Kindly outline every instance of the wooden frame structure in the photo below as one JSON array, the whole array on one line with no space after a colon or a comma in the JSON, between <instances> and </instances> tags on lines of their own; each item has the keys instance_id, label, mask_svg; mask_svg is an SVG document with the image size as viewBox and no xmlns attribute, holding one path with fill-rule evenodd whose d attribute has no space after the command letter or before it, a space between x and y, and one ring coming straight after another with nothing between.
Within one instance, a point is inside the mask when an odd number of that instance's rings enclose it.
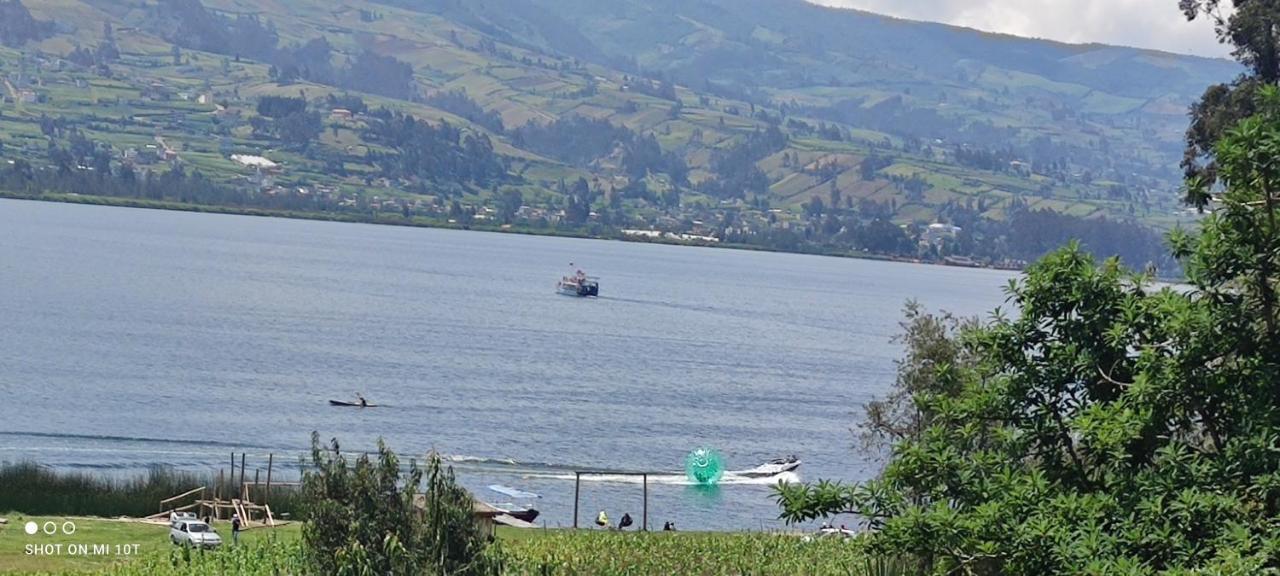
<instances>
[{"instance_id":1,"label":"wooden frame structure","mask_svg":"<svg viewBox=\"0 0 1280 576\"><path fill-rule=\"evenodd\" d=\"M642 478L643 496L642 519L641 531L648 531L648 476L653 475L669 475L669 472L620 471L600 470L575 470L573 529L579 529L579 511L580 489L582 476L625 476L634 477L638 476Z\"/></svg>"},{"instance_id":2,"label":"wooden frame structure","mask_svg":"<svg viewBox=\"0 0 1280 576\"><path fill-rule=\"evenodd\" d=\"M176 512L195 512L199 518L209 517L221 520L238 514L245 530L254 527L274 527L282 523L277 522L269 506L269 500L273 487L300 487L300 482L273 482L274 454L268 454L265 489L260 483L260 470L255 469L254 481L250 483L246 481L247 459L246 454L240 453L240 477L236 477L236 453L231 453L230 488L237 493L223 495L220 490L228 485L224 480L224 470L219 470L217 482L212 489L202 486L160 501L158 513L147 517L146 521L167 523L170 515ZM192 497L196 498L185 505L178 505ZM254 501L255 496L261 498L261 504Z\"/></svg>"},{"instance_id":3,"label":"wooden frame structure","mask_svg":"<svg viewBox=\"0 0 1280 576\"><path fill-rule=\"evenodd\" d=\"M203 486L161 501L159 513L146 517L148 521L167 522L170 515L177 512L195 512L198 518L210 517L217 519L229 518L233 515L238 515L242 521L242 527L246 529L257 526L268 527L276 527L278 524L268 504L257 504L250 499L249 488L247 484L242 489L241 497L225 500L216 495L211 499L206 497L207 487ZM186 499L198 495L193 502L179 506L173 505Z\"/></svg>"}]
</instances>

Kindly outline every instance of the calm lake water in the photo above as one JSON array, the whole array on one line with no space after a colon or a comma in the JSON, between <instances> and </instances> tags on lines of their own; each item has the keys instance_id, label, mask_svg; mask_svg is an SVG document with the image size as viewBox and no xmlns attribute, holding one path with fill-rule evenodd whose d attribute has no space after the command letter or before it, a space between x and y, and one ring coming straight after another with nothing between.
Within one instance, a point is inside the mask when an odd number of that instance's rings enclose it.
<instances>
[{"instance_id":1,"label":"calm lake water","mask_svg":"<svg viewBox=\"0 0 1280 576\"><path fill-rule=\"evenodd\" d=\"M56 467L125 472L160 464L202 471L227 467L231 451L248 451L252 474L271 452L295 471L313 430L351 450L371 450L379 436L407 457L435 450L456 457L459 476L482 499L501 504L514 500L487 487L497 483L540 494L532 503L550 526L572 524L573 468L680 472L687 452L702 445L720 450L729 469L744 469L789 453L803 458L799 478L864 479L877 469L873 458L859 452L851 432L866 401L890 387L900 348L891 342L906 299L967 315L986 314L1004 302L1005 272L755 252L0 200L0 461L33 460ZM682 485L672 476L655 478L650 488L650 523L673 521L682 529L771 529L781 527L767 483L727 484L712 490ZM588 480L582 488L582 518L587 522L603 507L615 520L627 511L640 523L641 486ZM572 263L601 278L602 298L587 300L558 296L553 285ZM362 410L329 407L328 399L349 399L358 391L385 408Z\"/></svg>"}]
</instances>

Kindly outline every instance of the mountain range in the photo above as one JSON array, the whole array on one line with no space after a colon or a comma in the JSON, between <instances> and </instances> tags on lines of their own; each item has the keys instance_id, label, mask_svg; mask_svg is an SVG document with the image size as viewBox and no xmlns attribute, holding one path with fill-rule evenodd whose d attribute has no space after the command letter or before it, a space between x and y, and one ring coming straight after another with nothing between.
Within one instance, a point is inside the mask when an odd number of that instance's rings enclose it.
<instances>
[{"instance_id":1,"label":"mountain range","mask_svg":"<svg viewBox=\"0 0 1280 576\"><path fill-rule=\"evenodd\" d=\"M0 109L0 157L30 165L31 178L0 183L2 188L144 197L157 202L251 205L294 211L341 211L528 228L576 227L598 236L629 230L657 231L681 238L831 252L874 252L927 259L955 255L989 262L1032 258L1043 247L1020 235L1015 216L1038 213L1036 223L1053 222L1052 240L1079 234L1098 251L1150 262L1160 257L1147 231L1138 238L1112 228L1166 229L1193 219L1179 204L1181 142L1188 105L1211 84L1229 80L1241 71L1234 62L1130 48L1033 40L785 0L160 0L0 0L0 70L7 95ZM145 175L148 182L179 167L166 189L119 183L91 186L83 175L96 161L101 173ZM926 237L929 223L949 225L942 238ZM887 229L873 233L876 221L893 223L908 240Z\"/></svg>"}]
</instances>

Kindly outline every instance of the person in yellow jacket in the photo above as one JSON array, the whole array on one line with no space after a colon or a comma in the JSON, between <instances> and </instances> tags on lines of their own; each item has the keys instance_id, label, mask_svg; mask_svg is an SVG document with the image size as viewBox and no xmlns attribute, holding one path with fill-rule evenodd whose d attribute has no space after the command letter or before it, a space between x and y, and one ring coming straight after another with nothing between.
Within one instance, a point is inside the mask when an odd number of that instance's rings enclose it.
<instances>
[{"instance_id":1,"label":"person in yellow jacket","mask_svg":"<svg viewBox=\"0 0 1280 576\"><path fill-rule=\"evenodd\" d=\"M596 519L596 524L603 528L609 526L609 520L607 515L605 511L601 510L598 515Z\"/></svg>"}]
</instances>

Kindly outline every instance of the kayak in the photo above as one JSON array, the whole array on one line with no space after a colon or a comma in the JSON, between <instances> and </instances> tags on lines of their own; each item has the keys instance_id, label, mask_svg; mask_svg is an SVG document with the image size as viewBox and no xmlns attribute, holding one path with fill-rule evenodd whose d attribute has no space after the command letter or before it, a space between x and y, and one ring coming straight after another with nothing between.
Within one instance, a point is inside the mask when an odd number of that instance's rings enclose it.
<instances>
[{"instance_id":1,"label":"kayak","mask_svg":"<svg viewBox=\"0 0 1280 576\"><path fill-rule=\"evenodd\" d=\"M363 405L358 402L350 402L333 400L329 400L329 405L337 407L377 407L377 405L371 403L366 405Z\"/></svg>"}]
</instances>

